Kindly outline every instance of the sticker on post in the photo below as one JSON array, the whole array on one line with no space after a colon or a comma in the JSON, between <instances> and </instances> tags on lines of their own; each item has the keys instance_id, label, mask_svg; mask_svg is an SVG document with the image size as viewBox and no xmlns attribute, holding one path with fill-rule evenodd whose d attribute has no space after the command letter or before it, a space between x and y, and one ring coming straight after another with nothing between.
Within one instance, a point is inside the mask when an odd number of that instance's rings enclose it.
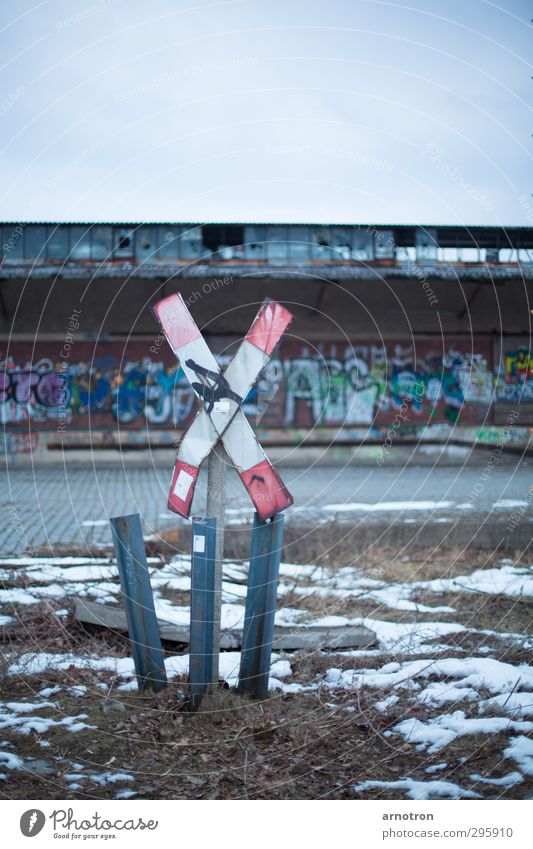
<instances>
[{"instance_id":1,"label":"sticker on post","mask_svg":"<svg viewBox=\"0 0 533 849\"><path fill-rule=\"evenodd\" d=\"M174 495L175 495L184 502L186 499L194 479L189 473L182 469L179 473L173 490Z\"/></svg>"},{"instance_id":2,"label":"sticker on post","mask_svg":"<svg viewBox=\"0 0 533 849\"><path fill-rule=\"evenodd\" d=\"M196 533L193 537L193 551L199 553L205 553L205 537L201 535L196 535Z\"/></svg>"},{"instance_id":3,"label":"sticker on post","mask_svg":"<svg viewBox=\"0 0 533 849\"><path fill-rule=\"evenodd\" d=\"M213 411L219 413L230 413L230 404L228 400L220 400L214 402Z\"/></svg>"}]
</instances>

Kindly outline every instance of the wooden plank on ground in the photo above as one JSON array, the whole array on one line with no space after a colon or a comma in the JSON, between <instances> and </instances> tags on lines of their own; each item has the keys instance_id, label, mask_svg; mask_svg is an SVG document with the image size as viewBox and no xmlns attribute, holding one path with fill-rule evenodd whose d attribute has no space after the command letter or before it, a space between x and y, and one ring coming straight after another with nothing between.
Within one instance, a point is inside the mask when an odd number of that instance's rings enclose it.
<instances>
[{"instance_id":1,"label":"wooden plank on ground","mask_svg":"<svg viewBox=\"0 0 533 849\"><path fill-rule=\"evenodd\" d=\"M364 626L324 627L309 625L305 627L284 628L276 627L274 631L273 650L366 648L376 644L377 640L374 632ZM95 625L127 633L127 624L125 612L121 607L108 605L80 598L75 598L75 615L77 620L83 623ZM169 642L189 644L189 627L176 625L158 619L161 638ZM221 633L220 647L224 649L239 649L241 644L242 631L232 630Z\"/></svg>"}]
</instances>

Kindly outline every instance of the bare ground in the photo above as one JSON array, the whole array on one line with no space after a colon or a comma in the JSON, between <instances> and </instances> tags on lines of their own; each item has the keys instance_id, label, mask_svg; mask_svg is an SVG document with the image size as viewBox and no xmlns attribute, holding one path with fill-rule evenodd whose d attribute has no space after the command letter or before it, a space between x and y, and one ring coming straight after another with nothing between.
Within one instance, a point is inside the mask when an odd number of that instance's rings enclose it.
<instances>
[{"instance_id":1,"label":"bare ground","mask_svg":"<svg viewBox=\"0 0 533 849\"><path fill-rule=\"evenodd\" d=\"M113 798L115 792L133 787L140 798L275 799L403 798L403 791L375 788L358 793L353 786L369 780L394 781L407 776L424 782L440 777L487 798L532 798L533 778L509 788L481 783L470 778L474 774L497 778L509 773L514 765L501 757L508 739L505 733L461 736L432 756L394 734L385 733L407 716L428 719L432 710L414 700L407 690L385 715L374 707L387 693L364 687L351 691L321 687L304 693L271 693L265 702L251 702L222 687L206 698L198 714L188 713L186 679L174 679L162 693L145 695L117 690L120 681L109 671L50 670L34 675L6 675L7 664L25 652L42 651L129 657L128 639L123 635L78 624L72 615L73 603L64 599L27 607L14 605L18 620L2 629L4 668L0 679L2 703L34 700L42 687L63 687L53 698L56 707L39 710L39 715L58 718L84 713L91 728L72 733L62 727L51 728L45 735L16 733L13 728L0 726L1 749L23 756L26 768L11 770L0 786L2 798L55 799ZM439 638L439 645L449 647L438 657L480 653L517 665L530 662L530 653L517 642L480 632L487 630L532 635L533 615L530 600L474 593L440 594L436 603L455 607L454 620L472 629ZM473 550L427 551L400 558L391 550L374 551L365 558L350 556L349 550L337 550L324 556L331 571L350 564L379 580L415 581L454 576L497 565L499 556ZM450 614L418 614L356 599L313 595L312 580L302 579L298 586L309 589L304 606L314 617L333 610L349 617L368 616L394 622L450 620ZM297 683L319 682L328 669L372 669L403 658L402 653L357 655L328 652L287 654L294 672L290 680ZM89 776L118 772L133 775L134 783L123 780L100 785ZM285 594L282 604L302 607L302 594ZM165 595L180 604L188 603L188 593L167 591ZM467 701L452 706L476 717L476 705ZM88 687L84 696L70 695L67 690L74 684ZM446 761L445 772L427 773L426 769ZM435 597L420 595L416 600L424 604L436 604ZM13 579L13 586L28 585L22 572ZM71 611L68 617L59 618L54 611L61 607ZM303 563L311 562L306 547L298 560ZM180 653L180 646L167 646L166 654ZM428 647L416 657L433 657Z\"/></svg>"}]
</instances>

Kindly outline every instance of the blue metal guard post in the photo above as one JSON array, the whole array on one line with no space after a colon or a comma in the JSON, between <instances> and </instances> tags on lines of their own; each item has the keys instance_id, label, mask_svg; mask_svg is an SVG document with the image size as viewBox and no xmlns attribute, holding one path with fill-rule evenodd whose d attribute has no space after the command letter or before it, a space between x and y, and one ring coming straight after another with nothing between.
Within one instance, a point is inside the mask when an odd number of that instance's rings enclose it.
<instances>
[{"instance_id":1,"label":"blue metal guard post","mask_svg":"<svg viewBox=\"0 0 533 849\"><path fill-rule=\"evenodd\" d=\"M284 516L278 513L271 521L263 522L256 512L254 519L243 635L238 690L242 694L247 694L255 698L265 698L267 694L274 628L274 624L284 521Z\"/></svg>"},{"instance_id":2,"label":"blue metal guard post","mask_svg":"<svg viewBox=\"0 0 533 849\"><path fill-rule=\"evenodd\" d=\"M215 581L216 535L217 522L215 518L207 518L203 519L193 518L192 527L191 584L190 658L189 677L190 710L195 711L198 707L204 694L212 682L214 663L213 651L215 647L213 638L215 621Z\"/></svg>"},{"instance_id":3,"label":"blue metal guard post","mask_svg":"<svg viewBox=\"0 0 533 849\"><path fill-rule=\"evenodd\" d=\"M110 519L113 540L117 561L128 626L128 630L139 688L141 690L150 688L157 692L167 685L163 654L151 587L139 513L126 516L115 517Z\"/></svg>"}]
</instances>

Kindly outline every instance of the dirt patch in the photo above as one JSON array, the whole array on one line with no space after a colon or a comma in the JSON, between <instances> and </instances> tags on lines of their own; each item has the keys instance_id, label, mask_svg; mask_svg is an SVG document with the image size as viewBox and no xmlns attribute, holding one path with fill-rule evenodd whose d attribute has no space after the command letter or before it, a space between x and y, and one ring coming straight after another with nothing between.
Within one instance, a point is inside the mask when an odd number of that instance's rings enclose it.
<instances>
[{"instance_id":1,"label":"dirt patch","mask_svg":"<svg viewBox=\"0 0 533 849\"><path fill-rule=\"evenodd\" d=\"M494 551L490 552L459 548L418 550L416 553L399 555L397 551L389 550L384 557L382 552L376 553L366 563L364 557L358 558L358 565L366 571L371 576L387 582L402 582L427 581L442 578L453 578L459 575L469 574L479 569L496 567L501 559L501 553Z\"/></svg>"},{"instance_id":2,"label":"dirt patch","mask_svg":"<svg viewBox=\"0 0 533 849\"><path fill-rule=\"evenodd\" d=\"M414 595L412 599L425 604L440 604L453 607L455 611L453 615L454 620L470 628L483 629L526 635L533 633L533 613L531 599L501 595L475 592L449 593L436 594L428 592ZM449 618L450 614L439 618Z\"/></svg>"},{"instance_id":3,"label":"dirt patch","mask_svg":"<svg viewBox=\"0 0 533 849\"><path fill-rule=\"evenodd\" d=\"M471 773L497 776L510 771L513 763L501 761L506 735L481 735L461 738L436 755L428 755L397 736L384 734L408 709L412 716L412 704L398 705L390 716L384 716L374 709L376 694L363 689L357 694L338 691L291 696L274 694L265 702L254 703L223 689L205 699L200 711L192 716L182 709L185 682L181 679L159 695L142 696L114 692L104 699L90 690L84 700L59 697L60 711L69 716L83 709L97 729L70 734L61 729L49 732L50 748L41 748L35 738L6 732L6 741L14 743L20 756L45 759L53 770L44 777L13 769L0 790L4 798L109 798L119 789L132 787L142 798L167 799L280 799L355 798L354 785L367 780L393 781L406 776L428 782L427 767L446 760L448 764L444 778L472 790ZM482 786L484 798L525 798L532 791L531 780L512 788ZM135 779L99 786L89 778L107 773L132 775ZM401 793L375 789L361 794L366 797L397 798ZM22 695L22 681L9 693L12 698Z\"/></svg>"},{"instance_id":4,"label":"dirt patch","mask_svg":"<svg viewBox=\"0 0 533 849\"><path fill-rule=\"evenodd\" d=\"M435 709L416 700L416 681L412 691L394 690L399 699L384 713L375 704L392 693L363 687L348 690L323 686L327 670L373 670L392 662L473 656L489 657L515 664L531 664L530 650L520 644L519 636L533 633L530 600L481 593L459 592L440 594L422 591L411 598L422 604L453 606L455 613L403 611L351 595L313 592L314 580L303 577L278 599L280 607L306 609L306 622L328 615L377 619L390 623L454 621L468 629L427 641L420 652L392 651L361 653L315 651L287 653L293 673L286 683L309 686L305 692L271 692L265 702L250 702L225 687L208 696L196 716L186 710L187 685L184 677L174 679L163 693L144 695L119 688L124 679L106 670L49 669L34 676L7 676L7 664L26 652L66 652L81 656L131 658L127 636L107 629L81 625L74 619L72 601L64 597L28 606L3 607L17 620L4 626L0 635L3 645L2 702L51 700L55 706L37 709L40 717L57 720L87 714L82 721L94 727L71 732L64 726L52 726L45 732L20 733L8 725L1 730L6 751L25 758L25 769L11 769L0 788L3 798L84 799L113 798L118 791L132 789L140 798L283 799L404 798L403 790L372 788L358 794L353 787L364 781L394 781L407 777L426 782L435 779L451 781L486 798L530 798L533 792L532 779L508 788L481 783L470 776L502 777L517 768L513 761L502 758L510 736L498 733L459 737L441 751L430 755L392 731L396 723L410 717L426 721L437 714L462 710L468 718L478 716L478 702L464 700ZM346 540L335 546L301 550L298 556L286 557L286 562L317 563L333 578L341 566L355 567L354 581L361 575L383 581L408 582L468 574L480 568L494 568L500 561L499 554L457 549L398 553L387 548L357 555ZM161 587L161 596L179 605L189 604L189 592ZM62 688L48 697L38 695L45 686ZM171 645L165 653L175 655L188 649ZM25 575L14 573L14 582L25 587ZM483 631L512 632L514 640ZM446 768L435 773L425 770L445 762ZM491 695L478 688L479 700ZM300 595L299 588L309 588L309 594Z\"/></svg>"}]
</instances>

